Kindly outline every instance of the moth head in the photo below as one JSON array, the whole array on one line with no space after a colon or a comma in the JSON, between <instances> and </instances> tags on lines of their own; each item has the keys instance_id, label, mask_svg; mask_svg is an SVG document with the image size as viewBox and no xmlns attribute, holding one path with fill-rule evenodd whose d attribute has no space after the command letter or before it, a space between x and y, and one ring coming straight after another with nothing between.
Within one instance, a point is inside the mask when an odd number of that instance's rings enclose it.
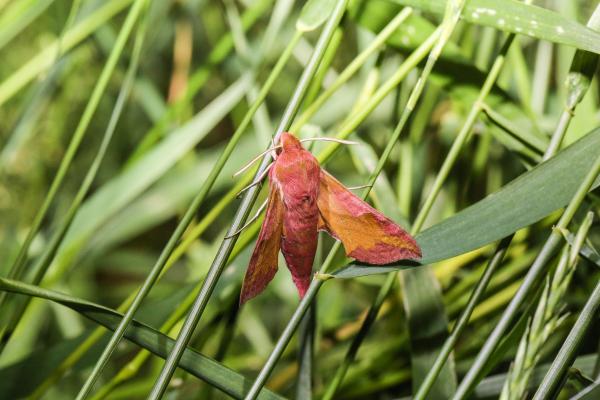
<instances>
[{"instance_id":1,"label":"moth head","mask_svg":"<svg viewBox=\"0 0 600 400\"><path fill-rule=\"evenodd\" d=\"M302 149L302 146L299 140L292 134L288 132L283 132L280 139L281 148L285 151L296 149Z\"/></svg>"}]
</instances>

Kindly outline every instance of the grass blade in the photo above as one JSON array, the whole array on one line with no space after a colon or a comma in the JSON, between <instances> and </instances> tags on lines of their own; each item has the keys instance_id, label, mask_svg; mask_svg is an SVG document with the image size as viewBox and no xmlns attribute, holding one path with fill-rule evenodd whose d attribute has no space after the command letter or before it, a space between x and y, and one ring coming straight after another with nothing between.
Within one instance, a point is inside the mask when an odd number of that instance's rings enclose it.
<instances>
[{"instance_id":1,"label":"grass blade","mask_svg":"<svg viewBox=\"0 0 600 400\"><path fill-rule=\"evenodd\" d=\"M42 73L52 66L59 44L59 40L56 40L35 57L3 81L0 85L0 106L2 105L15 95L18 91ZM60 43L61 51L66 52L74 47L85 39L103 24L131 4L134 0L113 0L104 4L94 12L76 25L66 33L64 39Z\"/></svg>"},{"instance_id":2,"label":"grass blade","mask_svg":"<svg viewBox=\"0 0 600 400\"><path fill-rule=\"evenodd\" d=\"M115 330L124 316L108 308L63 294L8 279L0 278L0 290L24 295L37 297L55 302L70 308L90 319L111 330ZM180 365L186 371L216 387L235 398L242 398L247 389L249 381L241 375L213 360L187 347ZM125 337L156 355L162 358L166 357L173 346L174 340L143 323L134 320L125 333ZM259 398L276 400L282 398L264 388Z\"/></svg>"},{"instance_id":3,"label":"grass blade","mask_svg":"<svg viewBox=\"0 0 600 400\"><path fill-rule=\"evenodd\" d=\"M529 36L542 40L568 45L583 50L600 53L600 34L556 12L514 0L470 0L465 8L463 18L470 23L491 26L500 30ZM444 3L436 0L393 0L394 2L412 7L436 14L442 15L444 11Z\"/></svg>"},{"instance_id":4,"label":"grass blade","mask_svg":"<svg viewBox=\"0 0 600 400\"><path fill-rule=\"evenodd\" d=\"M531 267L518 291L502 315L500 320L480 351L475 361L459 386L454 399L463 399L470 393L475 385L479 374L511 322L513 321L518 310L531 290L535 286L543 272L547 263L554 253L561 240L561 234L555 229L550 235ZM575 194L556 225L560 229L565 229L579 207L585 196L592 186L600 171L600 157L597 156L593 164L581 182ZM546 163L554 161L552 159Z\"/></svg>"},{"instance_id":5,"label":"grass blade","mask_svg":"<svg viewBox=\"0 0 600 400\"><path fill-rule=\"evenodd\" d=\"M150 399L159 399L164 393L169 382L200 318L211 294L219 278L236 241L237 236L229 237L240 229L243 225L258 194L258 187L254 186L246 192L231 227L221 245L196 300L191 309L178 336L176 343L167 360L149 396ZM346 1L339 1L333 13L322 32L313 54L298 83L295 91L286 109L275 134L274 139L282 132L289 128L299 108L310 83L310 79L315 73L335 28L338 24L345 9ZM259 168L256 173L255 178L261 176L269 163L269 156L265 156ZM260 390L251 388L248 397L256 396Z\"/></svg>"}]
</instances>

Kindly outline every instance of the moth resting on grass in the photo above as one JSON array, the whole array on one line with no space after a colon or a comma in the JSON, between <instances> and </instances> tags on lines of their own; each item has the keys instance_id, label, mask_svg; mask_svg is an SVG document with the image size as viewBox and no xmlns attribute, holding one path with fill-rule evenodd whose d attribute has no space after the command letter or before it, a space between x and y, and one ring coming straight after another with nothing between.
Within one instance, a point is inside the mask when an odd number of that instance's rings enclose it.
<instances>
[{"instance_id":1,"label":"moth resting on grass","mask_svg":"<svg viewBox=\"0 0 600 400\"><path fill-rule=\"evenodd\" d=\"M313 262L316 251L319 231L325 231L342 242L348 256L365 263L381 265L404 259L415 260L421 258L421 251L415 240L403 229L351 192L332 176L321 168L315 157L307 151L293 134L284 132L281 136L275 160L268 173L270 190L267 202L267 211L244 280L240 297L240 305L261 293L273 278L278 268L278 253L281 249L300 296L303 297L310 284Z\"/></svg>"}]
</instances>

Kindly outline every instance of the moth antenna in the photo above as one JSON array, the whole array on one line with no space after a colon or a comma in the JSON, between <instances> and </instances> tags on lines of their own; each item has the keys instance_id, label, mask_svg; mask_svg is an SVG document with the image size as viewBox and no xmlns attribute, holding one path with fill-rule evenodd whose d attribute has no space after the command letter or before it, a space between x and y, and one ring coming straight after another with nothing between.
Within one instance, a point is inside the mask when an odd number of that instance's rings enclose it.
<instances>
[{"instance_id":1,"label":"moth antenna","mask_svg":"<svg viewBox=\"0 0 600 400\"><path fill-rule=\"evenodd\" d=\"M360 144L359 142L341 139L336 138L322 137L313 137L315 138L311 138L301 139L300 142L315 141L325 141L334 142L342 144L352 145L356 145Z\"/></svg>"},{"instance_id":2,"label":"moth antenna","mask_svg":"<svg viewBox=\"0 0 600 400\"><path fill-rule=\"evenodd\" d=\"M235 173L234 172L233 177L235 177L239 175L243 172L250 168L250 166L260 159L266 154L276 149L281 147L281 145L277 145L272 147L271 147L264 151L259 154L251 160L248 163Z\"/></svg>"},{"instance_id":3,"label":"moth antenna","mask_svg":"<svg viewBox=\"0 0 600 400\"><path fill-rule=\"evenodd\" d=\"M372 185L366 184L368 185L364 185L349 187L347 187L347 189L352 190L356 190L366 188L370 188L374 186Z\"/></svg>"},{"instance_id":4,"label":"moth antenna","mask_svg":"<svg viewBox=\"0 0 600 400\"><path fill-rule=\"evenodd\" d=\"M249 226L256 220L258 219L260 215L267 205L268 199L263 202L263 203L257 211L257 213L243 226L235 232L230 235L226 236L225 239L229 239L239 234L240 233Z\"/></svg>"},{"instance_id":5,"label":"moth antenna","mask_svg":"<svg viewBox=\"0 0 600 400\"><path fill-rule=\"evenodd\" d=\"M254 181L247 186L245 187L236 194L236 198L239 198L241 194L252 187L262 183L262 181L268 173L270 169L273 165L273 163L272 163L267 166L267 167L263 173Z\"/></svg>"}]
</instances>

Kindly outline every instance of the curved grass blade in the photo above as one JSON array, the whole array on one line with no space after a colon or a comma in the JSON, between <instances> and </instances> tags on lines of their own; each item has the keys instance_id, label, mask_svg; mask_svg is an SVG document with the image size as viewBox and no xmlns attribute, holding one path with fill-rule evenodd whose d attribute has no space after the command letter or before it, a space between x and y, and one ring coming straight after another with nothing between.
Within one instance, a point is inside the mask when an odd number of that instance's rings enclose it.
<instances>
[{"instance_id":1,"label":"curved grass blade","mask_svg":"<svg viewBox=\"0 0 600 400\"><path fill-rule=\"evenodd\" d=\"M579 393L571 398L570 400L594 400L600 398L600 381L596 381L595 383L587 387Z\"/></svg>"},{"instance_id":2,"label":"curved grass blade","mask_svg":"<svg viewBox=\"0 0 600 400\"><path fill-rule=\"evenodd\" d=\"M556 12L532 5L525 4L514 0L470 0L465 8L462 18L471 23L494 27L500 30L517 34L522 34L542 40L563 44L600 54L600 34L587 27L576 22ZM413 7L428 12L440 15L444 14L444 2L436 0L391 0L395 3Z\"/></svg>"},{"instance_id":3,"label":"curved grass blade","mask_svg":"<svg viewBox=\"0 0 600 400\"><path fill-rule=\"evenodd\" d=\"M0 278L0 290L49 300L70 308L88 318L111 330L115 330L121 320L123 315L109 308L90 302L52 291L8 279ZM192 349L186 348L180 364L183 369L235 398L242 398L248 387L249 381L241 375L206 356L199 353ZM166 358L173 346L174 340L162 333L143 323L134 320L127 330L125 335L129 340L150 351L161 358ZM264 388L259 398L274 400L283 398Z\"/></svg>"}]
</instances>

